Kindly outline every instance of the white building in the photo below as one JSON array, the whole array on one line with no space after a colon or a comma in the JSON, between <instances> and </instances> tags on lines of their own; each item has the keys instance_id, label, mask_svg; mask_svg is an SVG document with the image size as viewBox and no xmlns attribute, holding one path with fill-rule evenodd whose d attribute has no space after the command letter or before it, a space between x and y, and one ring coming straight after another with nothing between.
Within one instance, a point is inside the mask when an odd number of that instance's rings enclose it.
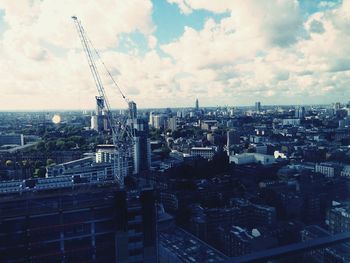
<instances>
[{"instance_id":1,"label":"white building","mask_svg":"<svg viewBox=\"0 0 350 263\"><path fill-rule=\"evenodd\" d=\"M276 161L274 157L275 156L262 154L256 153L242 153L244 154L240 154L230 155L229 160L230 163L233 163L232 162L238 165L248 164L255 163L260 163L263 165L269 165L275 163Z\"/></svg>"},{"instance_id":2,"label":"white building","mask_svg":"<svg viewBox=\"0 0 350 263\"><path fill-rule=\"evenodd\" d=\"M206 159L211 160L215 154L216 152L216 147L192 147L191 150L191 156L199 156Z\"/></svg>"},{"instance_id":3,"label":"white building","mask_svg":"<svg viewBox=\"0 0 350 263\"><path fill-rule=\"evenodd\" d=\"M286 126L287 125L297 126L300 125L300 119L282 119L282 125Z\"/></svg>"},{"instance_id":4,"label":"white building","mask_svg":"<svg viewBox=\"0 0 350 263\"><path fill-rule=\"evenodd\" d=\"M343 170L341 172L341 176L350 177L350 165L345 165L347 166L344 166Z\"/></svg>"},{"instance_id":5,"label":"white building","mask_svg":"<svg viewBox=\"0 0 350 263\"><path fill-rule=\"evenodd\" d=\"M342 169L343 171L342 166L335 163L330 163L330 162L328 163L320 163L315 165L315 172L323 174L327 177L332 177L341 175Z\"/></svg>"}]
</instances>

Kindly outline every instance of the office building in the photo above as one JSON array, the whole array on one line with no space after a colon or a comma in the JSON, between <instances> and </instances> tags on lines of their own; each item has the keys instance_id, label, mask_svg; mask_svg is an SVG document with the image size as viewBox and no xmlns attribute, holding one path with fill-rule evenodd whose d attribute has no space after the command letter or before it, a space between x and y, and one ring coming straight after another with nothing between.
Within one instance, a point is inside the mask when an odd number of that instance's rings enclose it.
<instances>
[{"instance_id":1,"label":"office building","mask_svg":"<svg viewBox=\"0 0 350 263\"><path fill-rule=\"evenodd\" d=\"M339 244L328 247L312 250L308 252L304 253L303 260L306 262L316 262L323 263L325 262L330 263L345 263L350 261L350 256L349 254L350 248L348 244ZM323 238L331 236L331 233L320 227L316 225L312 225L305 228L301 231L301 238L303 242L318 238Z\"/></svg>"},{"instance_id":2,"label":"office building","mask_svg":"<svg viewBox=\"0 0 350 263\"><path fill-rule=\"evenodd\" d=\"M227 131L227 146L226 144L227 150L227 154L230 155L231 151L231 147L240 143L240 135L238 131L236 130L230 129L232 130Z\"/></svg>"},{"instance_id":3,"label":"office building","mask_svg":"<svg viewBox=\"0 0 350 263\"><path fill-rule=\"evenodd\" d=\"M23 146L24 144L24 138L23 134L0 134L0 146L7 145L16 145Z\"/></svg>"},{"instance_id":4,"label":"office building","mask_svg":"<svg viewBox=\"0 0 350 263\"><path fill-rule=\"evenodd\" d=\"M177 118L175 117L170 117L172 118L168 118L167 125L167 129L169 129L173 131L175 131L177 128Z\"/></svg>"},{"instance_id":5,"label":"office building","mask_svg":"<svg viewBox=\"0 0 350 263\"><path fill-rule=\"evenodd\" d=\"M264 165L270 165L275 163L276 161L274 157L275 156L262 154L256 153L241 153L243 154L239 154L231 155L229 157L229 162L231 163L235 163L236 165L240 165L258 163Z\"/></svg>"},{"instance_id":6,"label":"office building","mask_svg":"<svg viewBox=\"0 0 350 263\"><path fill-rule=\"evenodd\" d=\"M198 97L195 102L195 109L198 113L199 109L199 104Z\"/></svg>"},{"instance_id":7,"label":"office building","mask_svg":"<svg viewBox=\"0 0 350 263\"><path fill-rule=\"evenodd\" d=\"M211 160L214 156L217 150L216 147L192 147L190 152L191 156L197 157L201 157L208 160Z\"/></svg>"},{"instance_id":8,"label":"office building","mask_svg":"<svg viewBox=\"0 0 350 263\"><path fill-rule=\"evenodd\" d=\"M108 125L106 116L104 110L105 105L104 98L102 97L97 96L95 97L96 101L96 109L95 113L92 114L91 119L91 129L95 130L99 132L108 129Z\"/></svg>"},{"instance_id":9,"label":"office building","mask_svg":"<svg viewBox=\"0 0 350 263\"><path fill-rule=\"evenodd\" d=\"M129 108L129 118L134 119L138 118L137 117L137 107L135 102L134 101L130 101L128 104Z\"/></svg>"},{"instance_id":10,"label":"office building","mask_svg":"<svg viewBox=\"0 0 350 263\"><path fill-rule=\"evenodd\" d=\"M113 144L104 144L100 145L97 145L96 148L96 154L95 152L96 158L96 163L112 163L114 157L115 149L115 148Z\"/></svg>"},{"instance_id":11,"label":"office building","mask_svg":"<svg viewBox=\"0 0 350 263\"><path fill-rule=\"evenodd\" d=\"M301 119L303 119L305 116L305 107L300 107L296 109L295 113L295 117Z\"/></svg>"},{"instance_id":12,"label":"office building","mask_svg":"<svg viewBox=\"0 0 350 263\"><path fill-rule=\"evenodd\" d=\"M41 179L41 183L32 179L24 182L12 182L12 186L0 184L0 248L1 262L145 262L152 263L157 261L156 236L156 215L154 194L153 190L147 189L135 192L127 192L118 188L114 182L89 182L71 179L53 184L52 180L63 179L67 177L58 177L51 179Z\"/></svg>"},{"instance_id":13,"label":"office building","mask_svg":"<svg viewBox=\"0 0 350 263\"><path fill-rule=\"evenodd\" d=\"M141 118L133 119L133 124L132 124L134 136L133 159L133 173L138 174L143 172L148 171L151 165L151 151L150 140L148 137L149 130L147 122Z\"/></svg>"},{"instance_id":14,"label":"office building","mask_svg":"<svg viewBox=\"0 0 350 263\"><path fill-rule=\"evenodd\" d=\"M261 102L255 102L255 111L259 113L260 111L261 113Z\"/></svg>"},{"instance_id":15,"label":"office building","mask_svg":"<svg viewBox=\"0 0 350 263\"><path fill-rule=\"evenodd\" d=\"M286 119L282 119L282 125L285 126L299 126L300 124L300 119L298 118L299 119L293 118L290 118Z\"/></svg>"},{"instance_id":16,"label":"office building","mask_svg":"<svg viewBox=\"0 0 350 263\"><path fill-rule=\"evenodd\" d=\"M323 162L325 163L319 163L315 165L315 172L318 173L324 174L327 178L328 177L340 176L343 169L344 168L343 165L341 165L337 163L327 162Z\"/></svg>"},{"instance_id":17,"label":"office building","mask_svg":"<svg viewBox=\"0 0 350 263\"><path fill-rule=\"evenodd\" d=\"M339 233L346 232L350 231L350 206L342 206L331 208L327 213L327 219L326 221L328 225L330 232L333 234Z\"/></svg>"},{"instance_id":18,"label":"office building","mask_svg":"<svg viewBox=\"0 0 350 263\"><path fill-rule=\"evenodd\" d=\"M219 262L224 261L229 258L225 255L196 237L182 229L177 227L174 227L160 232L159 239L159 263L171 263L194 262Z\"/></svg>"}]
</instances>

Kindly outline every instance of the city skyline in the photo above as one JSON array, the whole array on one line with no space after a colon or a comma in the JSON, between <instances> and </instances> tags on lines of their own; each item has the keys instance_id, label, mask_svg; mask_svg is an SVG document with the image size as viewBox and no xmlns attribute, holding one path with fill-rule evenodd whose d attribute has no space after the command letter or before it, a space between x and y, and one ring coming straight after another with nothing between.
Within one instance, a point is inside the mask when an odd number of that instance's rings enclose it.
<instances>
[{"instance_id":1,"label":"city skyline","mask_svg":"<svg viewBox=\"0 0 350 263\"><path fill-rule=\"evenodd\" d=\"M347 25L350 20L350 0L338 1L274 1L264 2L255 0L245 1L220 1L168 0L164 1L81 1L72 3L68 1L28 1L24 2L4 1L0 3L1 89L0 107L1 111L20 110L93 109L97 93L81 48L78 36L70 17L75 14L81 19L90 38L125 94L141 108L192 107L197 97L203 107L222 105L237 106L252 105L259 100L264 105L328 104L339 101L345 104L350 96L349 86L350 68ZM128 107L100 68L101 74L112 108L124 108Z\"/></svg>"}]
</instances>

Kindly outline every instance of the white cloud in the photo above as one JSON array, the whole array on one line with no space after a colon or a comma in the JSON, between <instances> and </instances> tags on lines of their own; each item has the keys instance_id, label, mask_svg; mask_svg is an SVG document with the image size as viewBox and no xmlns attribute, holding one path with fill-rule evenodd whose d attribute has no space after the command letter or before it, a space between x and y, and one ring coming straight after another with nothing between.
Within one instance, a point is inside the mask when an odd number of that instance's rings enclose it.
<instances>
[{"instance_id":1,"label":"white cloud","mask_svg":"<svg viewBox=\"0 0 350 263\"><path fill-rule=\"evenodd\" d=\"M79 39L70 17L73 13L80 18L94 44L101 52L103 59L117 81L129 97L137 102L139 107L189 106L193 104L194 98L199 97L201 102L211 105L225 104L232 105L251 104L258 99L265 103L316 103L329 102L349 97L350 57L349 35L350 1L346 0L338 7L303 18L297 1L283 0L208 1L192 0L167 0L177 5L186 14L202 9L217 13L228 12L221 20L207 19L202 29L197 30L188 25L181 36L173 41L159 46L152 20L152 2L142 0L119 1L115 0L91 1L46 0L42 1L27 1L20 4L16 1L1 1L0 8L5 10L6 30L0 40L0 85L2 93L0 100L3 109L48 108L93 108L96 91L85 57L81 50ZM101 72L112 107L125 107L125 103L105 74ZM149 50L141 52L126 34L138 31L145 36ZM130 46L130 52L124 53L116 48L122 34ZM166 55L159 54L158 46Z\"/></svg>"}]
</instances>

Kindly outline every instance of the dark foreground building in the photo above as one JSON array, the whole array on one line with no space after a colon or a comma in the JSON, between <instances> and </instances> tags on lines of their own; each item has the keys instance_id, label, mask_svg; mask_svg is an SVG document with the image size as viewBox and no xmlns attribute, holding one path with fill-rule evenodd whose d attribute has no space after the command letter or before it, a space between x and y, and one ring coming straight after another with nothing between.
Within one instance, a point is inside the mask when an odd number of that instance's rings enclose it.
<instances>
[{"instance_id":1,"label":"dark foreground building","mask_svg":"<svg viewBox=\"0 0 350 263\"><path fill-rule=\"evenodd\" d=\"M145 189L140 191L128 192L121 190L113 183L77 184L64 187L64 185L53 185L37 189L34 182L25 187L12 188L8 186L8 192L4 186L0 192L0 262L153 262L157 262L156 235L156 214L153 190Z\"/></svg>"}]
</instances>

